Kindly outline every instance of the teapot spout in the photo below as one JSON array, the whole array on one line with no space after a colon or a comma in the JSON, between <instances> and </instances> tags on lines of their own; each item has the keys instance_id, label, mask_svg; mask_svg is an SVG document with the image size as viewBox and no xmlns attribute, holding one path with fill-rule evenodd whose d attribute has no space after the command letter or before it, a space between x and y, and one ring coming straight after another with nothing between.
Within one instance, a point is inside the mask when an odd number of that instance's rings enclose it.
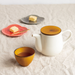
<instances>
[{"instance_id":1,"label":"teapot spout","mask_svg":"<svg viewBox=\"0 0 75 75\"><path fill-rule=\"evenodd\" d=\"M41 35L39 34L32 34L34 35L32 36L36 38L35 42L35 46L38 51L41 52L42 52L42 46L41 39Z\"/></svg>"}]
</instances>

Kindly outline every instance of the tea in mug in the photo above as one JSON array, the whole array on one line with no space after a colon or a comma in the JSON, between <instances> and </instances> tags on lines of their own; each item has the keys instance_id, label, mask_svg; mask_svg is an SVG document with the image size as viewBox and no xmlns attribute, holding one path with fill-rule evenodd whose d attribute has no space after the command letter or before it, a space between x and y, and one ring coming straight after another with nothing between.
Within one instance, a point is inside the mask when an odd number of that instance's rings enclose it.
<instances>
[{"instance_id":1,"label":"tea in mug","mask_svg":"<svg viewBox=\"0 0 75 75\"><path fill-rule=\"evenodd\" d=\"M19 53L18 56L25 57L32 55L30 54L32 53L23 52L21 53Z\"/></svg>"}]
</instances>

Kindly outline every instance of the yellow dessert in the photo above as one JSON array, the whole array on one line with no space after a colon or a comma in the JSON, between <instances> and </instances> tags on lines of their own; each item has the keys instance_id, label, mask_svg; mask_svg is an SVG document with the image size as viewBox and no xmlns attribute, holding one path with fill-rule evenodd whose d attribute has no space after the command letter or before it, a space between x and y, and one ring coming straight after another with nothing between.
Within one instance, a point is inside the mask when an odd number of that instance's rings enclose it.
<instances>
[{"instance_id":1,"label":"yellow dessert","mask_svg":"<svg viewBox=\"0 0 75 75\"><path fill-rule=\"evenodd\" d=\"M33 22L37 21L37 17L35 16L29 16L29 21L33 21Z\"/></svg>"},{"instance_id":2,"label":"yellow dessert","mask_svg":"<svg viewBox=\"0 0 75 75\"><path fill-rule=\"evenodd\" d=\"M9 30L14 33L20 30L15 26L14 26L9 29Z\"/></svg>"}]
</instances>

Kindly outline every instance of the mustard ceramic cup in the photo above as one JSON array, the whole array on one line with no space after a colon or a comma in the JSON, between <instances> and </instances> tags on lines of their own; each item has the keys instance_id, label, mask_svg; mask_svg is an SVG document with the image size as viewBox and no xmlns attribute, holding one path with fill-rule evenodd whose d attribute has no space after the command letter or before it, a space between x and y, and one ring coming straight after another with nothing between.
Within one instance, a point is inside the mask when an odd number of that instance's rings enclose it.
<instances>
[{"instance_id":1,"label":"mustard ceramic cup","mask_svg":"<svg viewBox=\"0 0 75 75\"><path fill-rule=\"evenodd\" d=\"M22 47L20 48L19 48L14 51L15 57L18 63L22 66L28 66L32 61L34 57L35 53L34 49L33 49L29 47Z\"/></svg>"}]
</instances>

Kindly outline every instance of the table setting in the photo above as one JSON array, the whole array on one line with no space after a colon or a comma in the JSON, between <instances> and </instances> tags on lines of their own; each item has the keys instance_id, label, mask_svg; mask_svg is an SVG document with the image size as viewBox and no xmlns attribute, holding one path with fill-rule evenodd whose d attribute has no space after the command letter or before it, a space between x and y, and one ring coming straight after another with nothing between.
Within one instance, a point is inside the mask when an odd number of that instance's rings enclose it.
<instances>
[{"instance_id":1,"label":"table setting","mask_svg":"<svg viewBox=\"0 0 75 75\"><path fill-rule=\"evenodd\" d=\"M74 47L75 39L74 41L75 34L74 36L75 28L75 12L74 7L75 9L75 4L34 4L32 5L0 5L0 43L0 75L38 75L75 75L74 68L75 70L75 45Z\"/></svg>"}]
</instances>

